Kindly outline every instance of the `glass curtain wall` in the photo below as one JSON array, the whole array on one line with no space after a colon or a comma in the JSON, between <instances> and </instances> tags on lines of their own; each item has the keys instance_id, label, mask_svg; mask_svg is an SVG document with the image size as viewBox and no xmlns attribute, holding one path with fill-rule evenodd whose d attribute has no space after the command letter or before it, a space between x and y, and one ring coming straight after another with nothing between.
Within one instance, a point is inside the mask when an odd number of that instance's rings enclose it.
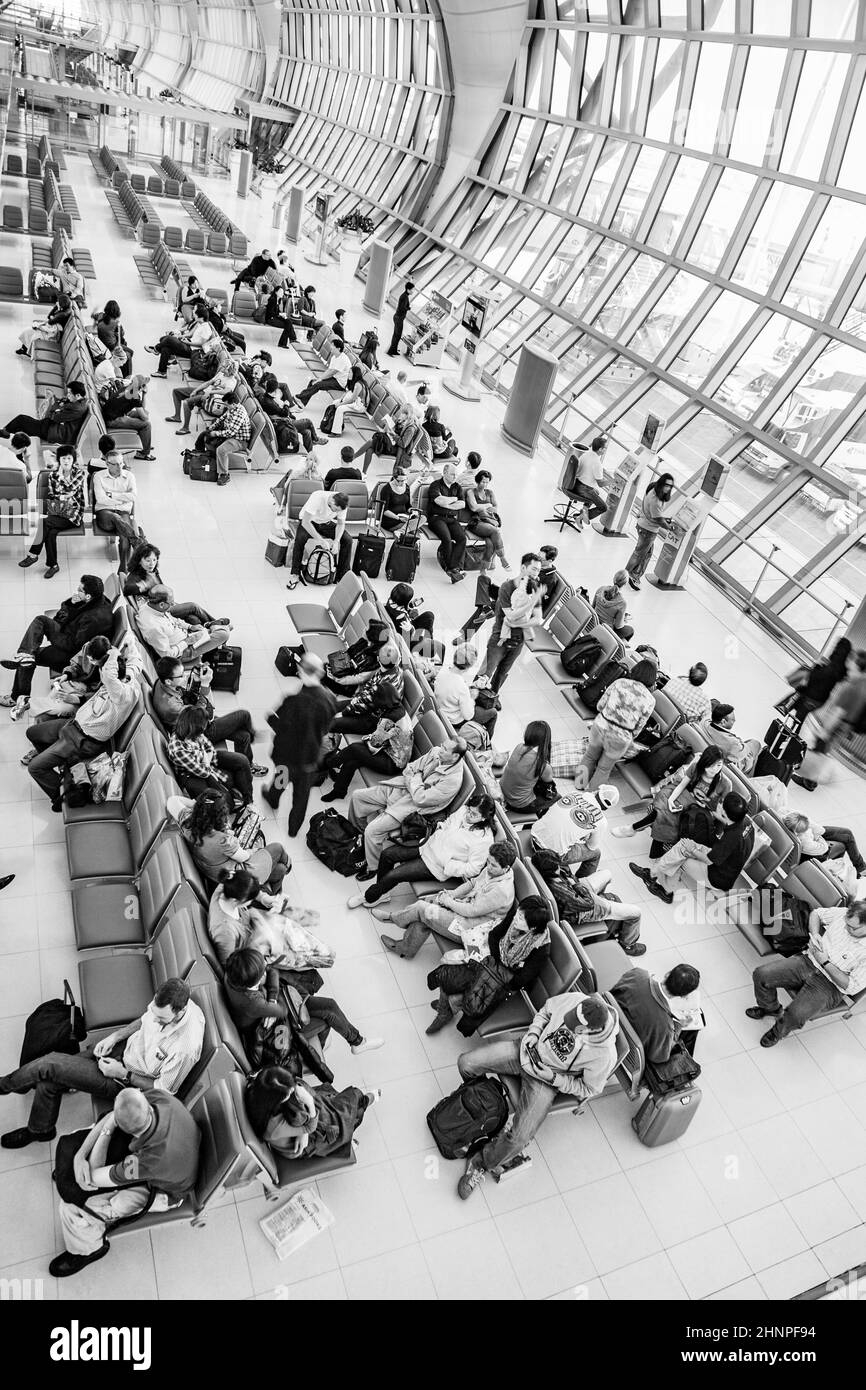
<instances>
[{"instance_id":1,"label":"glass curtain wall","mask_svg":"<svg viewBox=\"0 0 866 1390\"><path fill-rule=\"evenodd\" d=\"M284 4L284 22L280 58L271 98L299 113L283 154L287 167L282 187L300 185L310 193L332 193L331 214L338 217L355 208L369 216L378 230L397 213L408 219L419 214L438 176L447 136L451 97L445 37L437 9L425 0L339 0L298 0Z\"/></svg>"},{"instance_id":2,"label":"glass curtain wall","mask_svg":"<svg viewBox=\"0 0 866 1390\"><path fill-rule=\"evenodd\" d=\"M426 237L396 219L387 230L400 271L459 299L474 289L491 296L492 310L479 356L488 383L507 393L523 342L540 341L561 361L545 431L560 440L599 425L612 430L617 449L636 443L648 410L666 419L662 457L682 486L697 480L711 452L732 464L726 491L703 541L702 560L816 650L825 645L844 611L863 597L866 514L866 0L531 0L527 32L504 106L481 148L475 172L424 218ZM341 18L344 35L359 21ZM325 79L350 83L345 71Z\"/></svg>"}]
</instances>

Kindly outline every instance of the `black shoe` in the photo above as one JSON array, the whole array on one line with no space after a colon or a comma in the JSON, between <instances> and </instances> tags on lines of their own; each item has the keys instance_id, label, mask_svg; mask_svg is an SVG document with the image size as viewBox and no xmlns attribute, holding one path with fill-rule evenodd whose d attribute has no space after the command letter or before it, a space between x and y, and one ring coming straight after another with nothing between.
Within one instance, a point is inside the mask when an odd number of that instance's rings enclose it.
<instances>
[{"instance_id":1,"label":"black shoe","mask_svg":"<svg viewBox=\"0 0 866 1390\"><path fill-rule=\"evenodd\" d=\"M798 776L794 773L791 780L797 785L810 792L814 792L817 788L818 784L816 781Z\"/></svg>"},{"instance_id":2,"label":"black shoe","mask_svg":"<svg viewBox=\"0 0 866 1390\"><path fill-rule=\"evenodd\" d=\"M0 1146L7 1149L19 1149L25 1147L34 1142L47 1142L53 1140L56 1136L56 1129L52 1127L49 1131L34 1133L27 1125L0 1136Z\"/></svg>"},{"instance_id":3,"label":"black shoe","mask_svg":"<svg viewBox=\"0 0 866 1390\"><path fill-rule=\"evenodd\" d=\"M782 1040L782 1036L777 1031L775 1026L765 1033L760 1039L760 1046L767 1048L772 1047Z\"/></svg>"},{"instance_id":4,"label":"black shoe","mask_svg":"<svg viewBox=\"0 0 866 1390\"><path fill-rule=\"evenodd\" d=\"M275 793L275 789L271 786L262 786L261 791L262 797L273 810L277 810L280 802L280 797Z\"/></svg>"},{"instance_id":5,"label":"black shoe","mask_svg":"<svg viewBox=\"0 0 866 1390\"><path fill-rule=\"evenodd\" d=\"M7 660L0 660L0 667L9 670L17 671L19 667L22 663L18 660L11 659Z\"/></svg>"},{"instance_id":6,"label":"black shoe","mask_svg":"<svg viewBox=\"0 0 866 1390\"><path fill-rule=\"evenodd\" d=\"M356 882L364 882L372 879L376 877L376 871L372 869L367 868L355 874Z\"/></svg>"},{"instance_id":7,"label":"black shoe","mask_svg":"<svg viewBox=\"0 0 866 1390\"><path fill-rule=\"evenodd\" d=\"M652 880L652 876L649 869L630 862L629 867L630 871L645 882L648 886Z\"/></svg>"},{"instance_id":8,"label":"black shoe","mask_svg":"<svg viewBox=\"0 0 866 1390\"><path fill-rule=\"evenodd\" d=\"M647 882L647 886L651 894L669 905L674 902L674 897L673 893L667 890L654 878L650 877Z\"/></svg>"},{"instance_id":9,"label":"black shoe","mask_svg":"<svg viewBox=\"0 0 866 1390\"><path fill-rule=\"evenodd\" d=\"M15 873L0 878L0 892L4 889L15 879Z\"/></svg>"},{"instance_id":10,"label":"black shoe","mask_svg":"<svg viewBox=\"0 0 866 1390\"><path fill-rule=\"evenodd\" d=\"M16 355L21 355L27 357L31 356L30 355L27 349L23 345L18 349L16 351Z\"/></svg>"},{"instance_id":11,"label":"black shoe","mask_svg":"<svg viewBox=\"0 0 866 1390\"><path fill-rule=\"evenodd\" d=\"M344 798L346 794L344 791L333 790L329 793L321 796L320 800L324 803L330 803Z\"/></svg>"},{"instance_id":12,"label":"black shoe","mask_svg":"<svg viewBox=\"0 0 866 1390\"><path fill-rule=\"evenodd\" d=\"M26 568L38 562L39 555L29 554L19 563L19 567Z\"/></svg>"},{"instance_id":13,"label":"black shoe","mask_svg":"<svg viewBox=\"0 0 866 1390\"><path fill-rule=\"evenodd\" d=\"M65 1251L51 1261L49 1265L49 1273L56 1278L64 1278L75 1274L88 1265L102 1258L109 1252L110 1244L106 1239L102 1245L95 1253L88 1255L73 1254Z\"/></svg>"},{"instance_id":14,"label":"black shoe","mask_svg":"<svg viewBox=\"0 0 866 1390\"><path fill-rule=\"evenodd\" d=\"M644 943L638 942L631 946L621 946L624 953L633 957L638 957L644 955L648 949Z\"/></svg>"},{"instance_id":15,"label":"black shoe","mask_svg":"<svg viewBox=\"0 0 866 1390\"><path fill-rule=\"evenodd\" d=\"M782 1011L780 1007L774 1010L766 1010L756 1006L745 1009L746 1016L752 1019L759 1020L768 1017L778 1017Z\"/></svg>"}]
</instances>

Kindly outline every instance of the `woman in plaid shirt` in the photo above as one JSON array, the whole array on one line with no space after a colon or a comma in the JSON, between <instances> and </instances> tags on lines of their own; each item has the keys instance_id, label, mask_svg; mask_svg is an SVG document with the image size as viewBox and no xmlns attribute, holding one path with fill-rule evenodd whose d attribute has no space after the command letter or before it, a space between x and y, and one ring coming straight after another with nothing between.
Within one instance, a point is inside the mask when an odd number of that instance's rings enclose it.
<instances>
[{"instance_id":1,"label":"woman in plaid shirt","mask_svg":"<svg viewBox=\"0 0 866 1390\"><path fill-rule=\"evenodd\" d=\"M76 448L71 444L57 446L55 464L48 463L47 489L41 539L34 541L27 555L18 565L23 568L35 564L44 544L47 566L44 577L53 578L59 571L57 560L57 537L60 532L76 529L80 525L85 504L85 464L78 460Z\"/></svg>"},{"instance_id":2,"label":"woman in plaid shirt","mask_svg":"<svg viewBox=\"0 0 866 1390\"><path fill-rule=\"evenodd\" d=\"M180 713L168 743L168 754L182 784L191 796L196 797L203 791L213 788L228 789L237 794L243 804L251 804L253 792L253 775L251 762L239 753L215 747L205 733L208 722L207 714L199 705L185 707Z\"/></svg>"}]
</instances>

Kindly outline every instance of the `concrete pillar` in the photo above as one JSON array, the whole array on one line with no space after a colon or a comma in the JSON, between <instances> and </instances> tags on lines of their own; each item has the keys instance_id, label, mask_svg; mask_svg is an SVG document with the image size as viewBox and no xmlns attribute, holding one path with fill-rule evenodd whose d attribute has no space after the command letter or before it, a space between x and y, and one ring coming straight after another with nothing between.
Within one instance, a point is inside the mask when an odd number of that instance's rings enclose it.
<instances>
[{"instance_id":1,"label":"concrete pillar","mask_svg":"<svg viewBox=\"0 0 866 1390\"><path fill-rule=\"evenodd\" d=\"M304 189L299 186L293 186L289 191L288 202L285 223L285 236L288 243L297 244L299 240L304 207Z\"/></svg>"},{"instance_id":2,"label":"concrete pillar","mask_svg":"<svg viewBox=\"0 0 866 1390\"><path fill-rule=\"evenodd\" d=\"M502 434L515 448L527 454L534 454L553 386L559 361L548 351L527 343L522 348L516 374L510 391L507 409L501 427Z\"/></svg>"},{"instance_id":3,"label":"concrete pillar","mask_svg":"<svg viewBox=\"0 0 866 1390\"><path fill-rule=\"evenodd\" d=\"M242 150L238 171L237 193L240 198L246 198L249 186L252 163L252 158L249 150Z\"/></svg>"}]
</instances>

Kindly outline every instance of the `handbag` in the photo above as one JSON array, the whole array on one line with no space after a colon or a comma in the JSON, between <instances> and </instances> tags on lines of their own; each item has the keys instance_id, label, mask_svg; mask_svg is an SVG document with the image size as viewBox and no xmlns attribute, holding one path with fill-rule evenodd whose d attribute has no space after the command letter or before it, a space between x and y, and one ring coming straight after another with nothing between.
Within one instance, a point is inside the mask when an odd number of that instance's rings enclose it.
<instances>
[{"instance_id":1,"label":"handbag","mask_svg":"<svg viewBox=\"0 0 866 1390\"><path fill-rule=\"evenodd\" d=\"M60 1052L75 1056L80 1050L80 1044L87 1036L87 1026L83 1012L76 1002L68 981L64 980L63 998L45 1001L32 1012L26 1021L19 1062L22 1067L51 1052Z\"/></svg>"},{"instance_id":2,"label":"handbag","mask_svg":"<svg viewBox=\"0 0 866 1390\"><path fill-rule=\"evenodd\" d=\"M424 844L430 835L432 827L428 823L425 817L419 812L412 812L403 820L398 828L389 837L393 843L406 847L419 847Z\"/></svg>"},{"instance_id":3,"label":"handbag","mask_svg":"<svg viewBox=\"0 0 866 1390\"><path fill-rule=\"evenodd\" d=\"M255 848L260 837L264 844L264 835L262 831L262 818L252 805L245 805L237 813L232 824L232 831L243 849L250 849Z\"/></svg>"},{"instance_id":4,"label":"handbag","mask_svg":"<svg viewBox=\"0 0 866 1390\"><path fill-rule=\"evenodd\" d=\"M76 510L75 505L70 499L58 498L49 498L47 504L47 515L62 517L68 520L72 520Z\"/></svg>"},{"instance_id":5,"label":"handbag","mask_svg":"<svg viewBox=\"0 0 866 1390\"><path fill-rule=\"evenodd\" d=\"M687 1089L701 1074L701 1067L691 1056L682 1043L678 1042L673 1049L667 1061L653 1063L646 1059L642 1079L654 1095L661 1096Z\"/></svg>"},{"instance_id":6,"label":"handbag","mask_svg":"<svg viewBox=\"0 0 866 1390\"><path fill-rule=\"evenodd\" d=\"M100 1193L112 1193L125 1188L146 1188L147 1196L145 1206L125 1217L105 1223L113 1229L120 1225L139 1220L153 1205L158 1194L154 1188L140 1180L128 1183L116 1184L110 1188L81 1189L75 1177L74 1160L91 1130L83 1129L60 1137L57 1142L54 1166L52 1175L59 1197L69 1204L88 1209L89 1215L95 1215L87 1206L88 1200ZM112 1166L123 1161L128 1155L132 1137L122 1130L116 1128L110 1136L104 1166Z\"/></svg>"}]
</instances>

